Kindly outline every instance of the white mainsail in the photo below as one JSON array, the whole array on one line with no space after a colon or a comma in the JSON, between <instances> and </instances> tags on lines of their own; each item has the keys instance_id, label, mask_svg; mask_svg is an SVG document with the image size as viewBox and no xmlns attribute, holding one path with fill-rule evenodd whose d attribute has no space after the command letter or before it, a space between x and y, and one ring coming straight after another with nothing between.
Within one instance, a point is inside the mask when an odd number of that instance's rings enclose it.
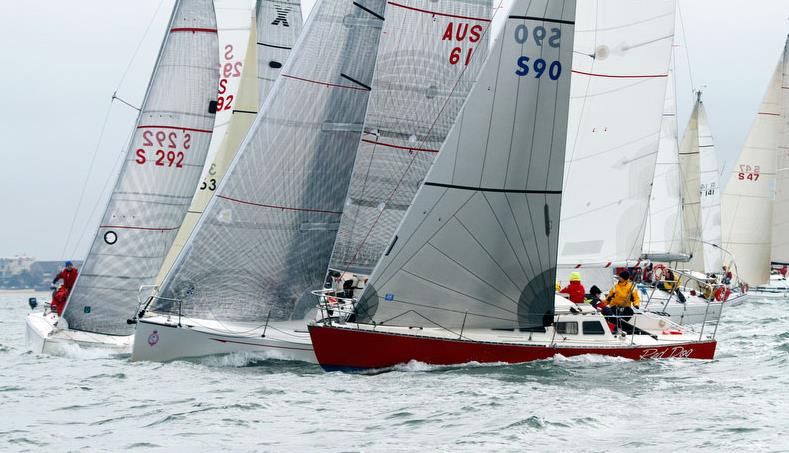
<instances>
[{"instance_id":1,"label":"white mainsail","mask_svg":"<svg viewBox=\"0 0 789 453\"><path fill-rule=\"evenodd\" d=\"M135 312L138 288L153 283L187 210L201 174L214 127L214 115L209 109L210 102L216 99L218 56L216 21L212 2L208 0L181 0L176 3L140 113L127 154L89 253L63 315L71 329L116 335L130 335L134 329L125 320Z\"/></svg>"},{"instance_id":2,"label":"white mainsail","mask_svg":"<svg viewBox=\"0 0 789 453\"><path fill-rule=\"evenodd\" d=\"M261 95L261 106L265 96L269 94L276 80L289 57L291 51L302 31L303 23L300 1L296 0L258 0L256 9L257 25L257 45L259 57L257 63L258 90Z\"/></svg>"},{"instance_id":3,"label":"white mainsail","mask_svg":"<svg viewBox=\"0 0 789 453\"><path fill-rule=\"evenodd\" d=\"M734 256L739 279L753 285L768 283L770 270L773 211L773 192L775 185L777 159L779 154L778 143L780 138L779 133L784 126L781 121L781 105L783 62L779 63L771 80L743 148L737 161L733 167L725 190L722 197L722 225L723 247Z\"/></svg>"},{"instance_id":4,"label":"white mainsail","mask_svg":"<svg viewBox=\"0 0 789 453\"><path fill-rule=\"evenodd\" d=\"M623 2L619 0L579 2L572 84L561 222L559 264L565 269L579 266L603 267L611 264L638 260L641 254L650 196L661 134L662 118L674 30L675 0L644 0Z\"/></svg>"},{"instance_id":5,"label":"white mainsail","mask_svg":"<svg viewBox=\"0 0 789 453\"><path fill-rule=\"evenodd\" d=\"M385 28L385 36L382 40L364 130L357 154L354 170L335 245L330 267L369 275L388 244L396 228L414 197L470 90L487 55L492 8L490 0L446 0L430 5L418 0L401 0L389 3Z\"/></svg>"},{"instance_id":6,"label":"white mainsail","mask_svg":"<svg viewBox=\"0 0 789 453\"><path fill-rule=\"evenodd\" d=\"M778 264L789 264L789 38L783 52L781 92L781 108L780 113L781 129L778 133L778 143L776 173L775 196L773 208L772 233L771 261Z\"/></svg>"},{"instance_id":7,"label":"white mainsail","mask_svg":"<svg viewBox=\"0 0 789 453\"><path fill-rule=\"evenodd\" d=\"M552 320L560 206L569 96L575 0L516 1L509 13L509 19L494 44L477 82L417 195L373 273L357 307L357 320L396 325L442 327L540 328L544 325L546 314Z\"/></svg>"},{"instance_id":8,"label":"white mainsail","mask_svg":"<svg viewBox=\"0 0 789 453\"><path fill-rule=\"evenodd\" d=\"M689 259L688 249L683 236L683 221L678 139L677 132L677 120L676 97L674 83L674 66L672 58L667 82L660 139L649 207L649 211L642 250L645 257L650 260L668 262Z\"/></svg>"},{"instance_id":9,"label":"white mainsail","mask_svg":"<svg viewBox=\"0 0 789 453\"><path fill-rule=\"evenodd\" d=\"M716 273L721 271L722 264L721 241L721 224L719 182L717 159L705 109L699 93L681 143L679 155L683 181L683 197L684 221L689 247L692 251L692 257L688 264L690 270L705 273Z\"/></svg>"},{"instance_id":10,"label":"white mainsail","mask_svg":"<svg viewBox=\"0 0 789 453\"><path fill-rule=\"evenodd\" d=\"M314 300L306 300L295 315L296 305L306 292L322 282L327 268L361 133L386 5L383 0L350 1L321 0L314 8L296 45L234 161L162 287L153 311L167 311L174 302L184 315L232 321L247 321L261 319L281 320L301 316L314 305Z\"/></svg>"}]
</instances>

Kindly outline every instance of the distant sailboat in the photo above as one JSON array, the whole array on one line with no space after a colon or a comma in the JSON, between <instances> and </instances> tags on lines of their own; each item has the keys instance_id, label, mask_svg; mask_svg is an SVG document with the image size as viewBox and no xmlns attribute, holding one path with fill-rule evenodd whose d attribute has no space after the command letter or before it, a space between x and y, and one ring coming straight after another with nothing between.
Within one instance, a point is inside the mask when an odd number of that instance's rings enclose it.
<instances>
[{"instance_id":1,"label":"distant sailboat","mask_svg":"<svg viewBox=\"0 0 789 453\"><path fill-rule=\"evenodd\" d=\"M591 307L571 307L553 296L558 254L562 181L570 102L570 69L573 56L574 0L517 1L508 13L509 20L496 40L474 88L417 195L398 228L347 322L331 312L331 305L326 305L325 318L308 326L318 361L326 369L363 369L388 367L414 360L430 364L461 364L471 362L523 362L557 355L601 354L634 358L663 357L712 358L716 341L688 335L666 335L656 330L659 317L637 315L649 331L625 337L612 335L602 316Z\"/></svg>"},{"instance_id":2,"label":"distant sailboat","mask_svg":"<svg viewBox=\"0 0 789 453\"><path fill-rule=\"evenodd\" d=\"M69 343L128 350L134 328L125 321L136 309L138 288L153 283L187 210L202 170L213 131L218 71L217 26L212 2L208 0L181 0L176 3L124 162L88 255L60 320L54 315L31 314L27 321L27 343L36 352L49 352L63 343Z\"/></svg>"},{"instance_id":3,"label":"distant sailboat","mask_svg":"<svg viewBox=\"0 0 789 453\"><path fill-rule=\"evenodd\" d=\"M768 87L739 158L733 168L722 199L723 219L723 247L732 253L738 276L744 282L750 285L748 296L763 298L789 298L789 284L781 274L771 273L771 265L789 265L789 156L789 52L788 40Z\"/></svg>"}]
</instances>

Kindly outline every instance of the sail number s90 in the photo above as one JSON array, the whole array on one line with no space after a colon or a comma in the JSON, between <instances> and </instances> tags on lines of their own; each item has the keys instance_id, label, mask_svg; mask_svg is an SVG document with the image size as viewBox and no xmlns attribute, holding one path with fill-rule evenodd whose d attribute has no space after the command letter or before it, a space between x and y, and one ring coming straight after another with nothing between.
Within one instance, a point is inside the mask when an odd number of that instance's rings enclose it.
<instances>
[{"instance_id":1,"label":"sail number s90","mask_svg":"<svg viewBox=\"0 0 789 453\"><path fill-rule=\"evenodd\" d=\"M155 132L151 130L145 130L142 135L142 143L140 147L136 149L134 162L139 165L144 165L151 162L154 166L163 167L171 167L184 168L185 151L191 147L191 135L187 132L182 132L183 136L180 136L179 132L159 130Z\"/></svg>"},{"instance_id":2,"label":"sail number s90","mask_svg":"<svg viewBox=\"0 0 789 453\"><path fill-rule=\"evenodd\" d=\"M560 61L548 61L542 58L537 58L532 60L529 56L522 55L516 58L516 65L515 74L521 78L532 73L535 78L539 79L546 75L552 80L557 80L561 77L562 71L562 66ZM554 48L559 48L561 40L561 28L551 28L550 31L543 26L539 25L534 27L530 30L528 26L524 24L520 24L515 27L514 36L516 43L522 44L533 41L536 46L541 47L545 45Z\"/></svg>"}]
</instances>

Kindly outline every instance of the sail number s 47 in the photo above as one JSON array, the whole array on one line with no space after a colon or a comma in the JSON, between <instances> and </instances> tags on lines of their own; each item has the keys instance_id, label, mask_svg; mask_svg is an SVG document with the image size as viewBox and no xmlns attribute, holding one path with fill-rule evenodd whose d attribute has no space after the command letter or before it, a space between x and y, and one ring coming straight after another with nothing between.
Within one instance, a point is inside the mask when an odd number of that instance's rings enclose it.
<instances>
[{"instance_id":1,"label":"sail number s 47","mask_svg":"<svg viewBox=\"0 0 789 453\"><path fill-rule=\"evenodd\" d=\"M549 61L543 58L531 58L525 55L522 55L516 58L516 65L515 74L521 78L530 74L539 79L546 75L552 80L557 80L561 77L562 71L562 66L560 61ZM541 25L530 28L525 24L520 24L515 27L514 36L516 43L520 44L524 44L532 40L537 47L549 46L553 48L559 48L561 40L561 28L554 28L548 29Z\"/></svg>"}]
</instances>

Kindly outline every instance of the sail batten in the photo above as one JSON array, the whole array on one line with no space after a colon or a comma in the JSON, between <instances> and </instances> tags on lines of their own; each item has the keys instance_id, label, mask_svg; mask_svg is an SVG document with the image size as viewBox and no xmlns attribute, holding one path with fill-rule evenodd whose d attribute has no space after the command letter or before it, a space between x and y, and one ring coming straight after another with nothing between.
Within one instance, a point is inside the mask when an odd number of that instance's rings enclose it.
<instances>
[{"instance_id":1,"label":"sail batten","mask_svg":"<svg viewBox=\"0 0 789 453\"><path fill-rule=\"evenodd\" d=\"M215 14L211 0L181 0L176 3L137 121L127 154L89 253L63 315L71 329L114 335L129 335L134 328L125 322L133 313L138 302L136 295L141 286L152 284L188 208L188 203L197 185L208 150L214 124L214 115L209 110L209 103L215 100L218 80L218 53Z\"/></svg>"}]
</instances>

